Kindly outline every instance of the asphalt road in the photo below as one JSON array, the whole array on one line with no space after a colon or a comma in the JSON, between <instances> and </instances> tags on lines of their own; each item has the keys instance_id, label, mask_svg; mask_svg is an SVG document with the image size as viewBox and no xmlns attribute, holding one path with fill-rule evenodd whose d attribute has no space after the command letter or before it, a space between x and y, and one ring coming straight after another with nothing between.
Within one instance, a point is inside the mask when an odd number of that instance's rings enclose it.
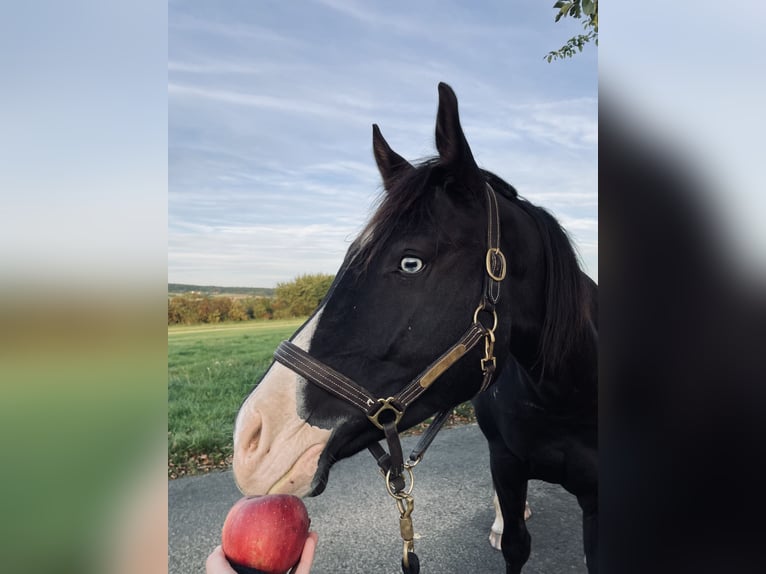
<instances>
[{"instance_id":1,"label":"asphalt road","mask_svg":"<svg viewBox=\"0 0 766 574\"><path fill-rule=\"evenodd\" d=\"M416 548L423 574L488 574L505 572L501 553L489 546L488 533L494 517L487 445L476 424L442 431L430 448L423 462L415 468L415 509L412 515L416 534ZM321 496L304 500L312 521L311 528L319 533L319 543L312 574L400 574L401 542L398 530L398 514L394 501L386 494L383 481L371 456L364 452L335 464L330 474L328 487ZM240 496L230 471L169 481L169 574L204 574L207 554L219 543L221 528L228 509ZM533 513L527 524L532 538L532 554L523 574L587 573L583 560L580 511L575 499L560 487L536 481L530 481L528 497ZM415 436L403 439L405 453L415 445Z\"/></svg>"}]
</instances>

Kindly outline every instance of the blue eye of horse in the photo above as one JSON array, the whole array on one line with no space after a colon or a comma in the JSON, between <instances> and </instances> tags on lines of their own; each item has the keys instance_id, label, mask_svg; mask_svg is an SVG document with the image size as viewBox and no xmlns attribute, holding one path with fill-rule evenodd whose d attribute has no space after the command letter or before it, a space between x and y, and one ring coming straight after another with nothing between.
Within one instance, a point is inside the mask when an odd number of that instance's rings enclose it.
<instances>
[{"instance_id":1,"label":"blue eye of horse","mask_svg":"<svg viewBox=\"0 0 766 574\"><path fill-rule=\"evenodd\" d=\"M424 265L423 261L419 258L415 257L403 257L400 263L400 269L404 272L410 274L415 274L419 272L423 269Z\"/></svg>"}]
</instances>

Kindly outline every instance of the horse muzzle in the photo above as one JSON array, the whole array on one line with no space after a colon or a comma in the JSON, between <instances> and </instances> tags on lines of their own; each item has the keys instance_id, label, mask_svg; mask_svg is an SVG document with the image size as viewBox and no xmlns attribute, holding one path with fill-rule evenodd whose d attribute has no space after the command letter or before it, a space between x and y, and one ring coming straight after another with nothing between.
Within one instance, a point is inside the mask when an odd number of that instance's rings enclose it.
<instances>
[{"instance_id":1,"label":"horse muzzle","mask_svg":"<svg viewBox=\"0 0 766 574\"><path fill-rule=\"evenodd\" d=\"M333 431L313 426L298 415L296 392L298 383L296 375L282 365L274 364L261 382L242 405L235 424L233 469L235 481L244 495L288 494L307 496L313 491L312 483L319 467L319 459Z\"/></svg>"}]
</instances>

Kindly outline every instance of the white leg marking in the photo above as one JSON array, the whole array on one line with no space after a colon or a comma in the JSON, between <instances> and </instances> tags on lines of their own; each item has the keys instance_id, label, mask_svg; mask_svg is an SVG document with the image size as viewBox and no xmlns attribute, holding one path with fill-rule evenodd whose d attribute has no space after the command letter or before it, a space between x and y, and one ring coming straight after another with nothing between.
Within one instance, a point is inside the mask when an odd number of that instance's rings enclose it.
<instances>
[{"instance_id":1,"label":"white leg marking","mask_svg":"<svg viewBox=\"0 0 766 574\"><path fill-rule=\"evenodd\" d=\"M491 530L489 536L490 545L497 550L501 550L501 545L502 535L504 527L504 523L496 491L493 494L493 502L495 513L495 519L491 527Z\"/></svg>"},{"instance_id":2,"label":"white leg marking","mask_svg":"<svg viewBox=\"0 0 766 574\"><path fill-rule=\"evenodd\" d=\"M498 499L496 492L493 491L493 502L495 513L495 517L489 536L490 545L497 550L501 550L501 544L504 527L504 523ZM528 501L525 501L524 520L528 520L532 514Z\"/></svg>"}]
</instances>

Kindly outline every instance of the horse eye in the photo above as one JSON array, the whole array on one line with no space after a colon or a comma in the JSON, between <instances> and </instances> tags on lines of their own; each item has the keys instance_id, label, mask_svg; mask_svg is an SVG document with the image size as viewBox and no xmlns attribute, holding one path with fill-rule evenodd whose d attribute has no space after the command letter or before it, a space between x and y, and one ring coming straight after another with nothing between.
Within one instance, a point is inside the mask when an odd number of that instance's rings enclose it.
<instances>
[{"instance_id":1,"label":"horse eye","mask_svg":"<svg viewBox=\"0 0 766 574\"><path fill-rule=\"evenodd\" d=\"M404 272L410 274L414 274L419 272L423 269L424 265L423 261L419 258L415 257L404 257L400 263L400 269Z\"/></svg>"}]
</instances>

